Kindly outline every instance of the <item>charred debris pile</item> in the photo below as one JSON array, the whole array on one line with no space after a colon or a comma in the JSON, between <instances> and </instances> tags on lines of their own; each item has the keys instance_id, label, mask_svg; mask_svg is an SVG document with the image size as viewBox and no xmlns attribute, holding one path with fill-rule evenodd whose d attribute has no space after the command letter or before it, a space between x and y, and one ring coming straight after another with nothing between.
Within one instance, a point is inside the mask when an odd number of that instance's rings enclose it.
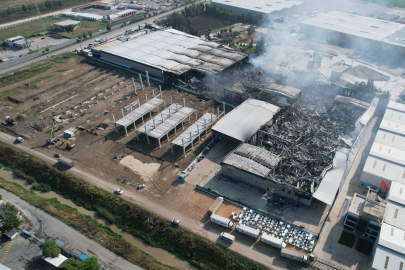
<instances>
[{"instance_id":1,"label":"charred debris pile","mask_svg":"<svg viewBox=\"0 0 405 270\"><path fill-rule=\"evenodd\" d=\"M271 180L286 188L298 190L302 192L312 194L322 178L323 173L332 168L333 159L337 149L342 143L341 138L353 131L356 120L365 112L365 109L345 103L337 102L332 96L326 97L322 90L305 90L300 99L291 106L284 108L275 120L272 125L264 128L259 133L259 141L264 148L273 153L280 156L282 160L273 174L269 176Z\"/></svg>"}]
</instances>

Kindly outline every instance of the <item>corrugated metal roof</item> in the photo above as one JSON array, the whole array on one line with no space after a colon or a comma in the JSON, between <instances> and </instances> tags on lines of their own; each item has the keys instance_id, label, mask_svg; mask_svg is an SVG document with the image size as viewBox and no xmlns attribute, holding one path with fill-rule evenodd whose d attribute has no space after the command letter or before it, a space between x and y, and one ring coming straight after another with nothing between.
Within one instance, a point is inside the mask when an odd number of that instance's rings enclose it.
<instances>
[{"instance_id":1,"label":"corrugated metal roof","mask_svg":"<svg viewBox=\"0 0 405 270\"><path fill-rule=\"evenodd\" d=\"M405 206L405 184L398 183L396 182L392 182L390 187L388 200L393 201L397 203L401 204Z\"/></svg>"},{"instance_id":2,"label":"corrugated metal roof","mask_svg":"<svg viewBox=\"0 0 405 270\"><path fill-rule=\"evenodd\" d=\"M405 136L403 136L398 134L383 130L378 130L375 138L375 142L389 146L395 148L400 149L405 151Z\"/></svg>"},{"instance_id":3,"label":"corrugated metal roof","mask_svg":"<svg viewBox=\"0 0 405 270\"><path fill-rule=\"evenodd\" d=\"M376 142L374 142L370 150L370 155L376 156L386 160L391 161L398 164L403 165L405 166L405 151L400 149L399 149L389 146Z\"/></svg>"},{"instance_id":4,"label":"corrugated metal roof","mask_svg":"<svg viewBox=\"0 0 405 270\"><path fill-rule=\"evenodd\" d=\"M387 204L385 213L384 218L384 222L391 225L401 229L405 230L405 205L403 205L393 201L388 201ZM405 235L403 235L404 245L405 248ZM404 248L404 252L405 254L405 250Z\"/></svg>"},{"instance_id":5,"label":"corrugated metal roof","mask_svg":"<svg viewBox=\"0 0 405 270\"><path fill-rule=\"evenodd\" d=\"M115 55L141 63L157 67L166 71L170 71L176 74L181 74L191 69L198 70L205 73L215 74L236 63L242 60L249 55L232 49L226 48L222 45L213 42L209 42L202 39L173 29L153 32L115 46L104 49L103 52ZM162 58L159 62L156 57ZM195 58L195 61L191 61L191 58ZM141 52L144 54L137 53Z\"/></svg>"},{"instance_id":6,"label":"corrugated metal roof","mask_svg":"<svg viewBox=\"0 0 405 270\"><path fill-rule=\"evenodd\" d=\"M256 0L252 1L240 0L212 0L211 3L216 4L220 4L238 8L245 9L249 11L259 12L265 14L269 14L275 11L279 11L283 9L290 8L294 6L302 5L303 3L298 1L280 0Z\"/></svg>"},{"instance_id":7,"label":"corrugated metal roof","mask_svg":"<svg viewBox=\"0 0 405 270\"><path fill-rule=\"evenodd\" d=\"M330 11L328 13L312 18L306 20L301 23L304 25L308 25L343 33L373 40L389 42L384 40L395 33L397 31L404 29L405 25L393 22L385 21L378 19L336 11Z\"/></svg>"},{"instance_id":8,"label":"corrugated metal roof","mask_svg":"<svg viewBox=\"0 0 405 270\"><path fill-rule=\"evenodd\" d=\"M405 124L405 112L398 111L387 108L384 115L383 119L394 122L398 123Z\"/></svg>"},{"instance_id":9,"label":"corrugated metal roof","mask_svg":"<svg viewBox=\"0 0 405 270\"><path fill-rule=\"evenodd\" d=\"M212 129L214 131L243 142L244 142L249 138L256 132L264 125L272 119L274 115L278 113L282 109L267 102L251 99L244 102L223 117Z\"/></svg>"},{"instance_id":10,"label":"corrugated metal roof","mask_svg":"<svg viewBox=\"0 0 405 270\"><path fill-rule=\"evenodd\" d=\"M405 241L404 234L405 236L405 231L394 226L392 226L384 222L381 227L379 240L378 245L383 246L392 250L396 251L400 253L405 254ZM387 269L393 269L391 267Z\"/></svg>"},{"instance_id":11,"label":"corrugated metal roof","mask_svg":"<svg viewBox=\"0 0 405 270\"><path fill-rule=\"evenodd\" d=\"M372 269L391 269L399 270L401 262L405 265L405 255L387 248L383 246L379 245L378 245L375 252L374 259L372 265ZM388 263L386 268L385 267L385 263L387 259L388 257Z\"/></svg>"},{"instance_id":12,"label":"corrugated metal roof","mask_svg":"<svg viewBox=\"0 0 405 270\"><path fill-rule=\"evenodd\" d=\"M405 135L405 125L395 122L384 119L381 122L380 126L379 128L384 130L393 132L398 134Z\"/></svg>"},{"instance_id":13,"label":"corrugated metal roof","mask_svg":"<svg viewBox=\"0 0 405 270\"><path fill-rule=\"evenodd\" d=\"M388 108L400 111L405 112L405 104L400 103L390 100L387 106L387 108Z\"/></svg>"},{"instance_id":14,"label":"corrugated metal roof","mask_svg":"<svg viewBox=\"0 0 405 270\"><path fill-rule=\"evenodd\" d=\"M372 174L376 176L381 177L381 179L385 179L405 184L405 166L400 165L374 156L369 156L367 159L363 169L364 172Z\"/></svg>"}]
</instances>

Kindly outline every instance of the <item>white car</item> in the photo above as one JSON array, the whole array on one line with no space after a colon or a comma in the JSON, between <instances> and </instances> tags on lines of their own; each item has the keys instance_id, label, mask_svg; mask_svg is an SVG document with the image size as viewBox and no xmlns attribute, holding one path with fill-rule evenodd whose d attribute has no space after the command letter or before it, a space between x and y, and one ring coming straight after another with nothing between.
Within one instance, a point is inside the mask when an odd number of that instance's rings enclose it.
<instances>
[{"instance_id":1,"label":"white car","mask_svg":"<svg viewBox=\"0 0 405 270\"><path fill-rule=\"evenodd\" d=\"M174 225L180 225L181 221L177 219L173 219L172 222Z\"/></svg>"},{"instance_id":2,"label":"white car","mask_svg":"<svg viewBox=\"0 0 405 270\"><path fill-rule=\"evenodd\" d=\"M138 185L137 190L143 189L145 186L145 184L140 184L142 185Z\"/></svg>"},{"instance_id":3,"label":"white car","mask_svg":"<svg viewBox=\"0 0 405 270\"><path fill-rule=\"evenodd\" d=\"M124 194L122 193L124 192L120 189L115 189L114 193L120 195Z\"/></svg>"},{"instance_id":4,"label":"white car","mask_svg":"<svg viewBox=\"0 0 405 270\"><path fill-rule=\"evenodd\" d=\"M16 142L21 143L25 140L21 137L17 137L16 140Z\"/></svg>"}]
</instances>

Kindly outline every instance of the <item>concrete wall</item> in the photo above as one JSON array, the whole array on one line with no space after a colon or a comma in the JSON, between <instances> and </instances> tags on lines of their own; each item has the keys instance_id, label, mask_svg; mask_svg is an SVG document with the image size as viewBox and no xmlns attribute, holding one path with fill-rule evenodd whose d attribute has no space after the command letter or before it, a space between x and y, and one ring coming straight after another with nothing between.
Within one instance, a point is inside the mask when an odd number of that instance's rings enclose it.
<instances>
[{"instance_id":1,"label":"concrete wall","mask_svg":"<svg viewBox=\"0 0 405 270\"><path fill-rule=\"evenodd\" d=\"M158 79L163 80L163 74L161 70L156 68L151 67L137 62L132 60L126 59L113 55L109 54L105 52L101 51L100 53L102 61L103 60L108 61L118 65L120 65L126 68L131 68L138 72L145 75L145 71L148 71L149 75L150 76Z\"/></svg>"},{"instance_id":2,"label":"concrete wall","mask_svg":"<svg viewBox=\"0 0 405 270\"><path fill-rule=\"evenodd\" d=\"M247 184L248 185L261 189L264 193L268 188L274 190L274 195L279 196L290 201L296 203L300 203L309 206L312 201L312 196L302 197L297 195L294 190L290 190L282 186L278 186L275 182L265 179L253 174L244 171L230 165L222 164L222 173L223 177Z\"/></svg>"}]
</instances>

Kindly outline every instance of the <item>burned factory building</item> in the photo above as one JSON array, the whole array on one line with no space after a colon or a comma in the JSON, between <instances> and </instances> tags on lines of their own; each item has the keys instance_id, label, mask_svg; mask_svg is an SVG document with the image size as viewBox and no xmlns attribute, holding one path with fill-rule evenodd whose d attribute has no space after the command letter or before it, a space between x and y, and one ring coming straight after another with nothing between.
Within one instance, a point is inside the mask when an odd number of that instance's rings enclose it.
<instances>
[{"instance_id":1,"label":"burned factory building","mask_svg":"<svg viewBox=\"0 0 405 270\"><path fill-rule=\"evenodd\" d=\"M354 158L360 146L378 103L378 99L373 100L371 104L366 102L332 93L325 94L324 89L319 87L308 87L303 91L299 91L300 98L290 101L293 105L284 107L279 111L272 114L271 120L261 125L257 131L251 128L248 137L240 137L241 144L221 161L222 178L230 179L260 189L276 197L280 197L293 203L309 206L314 199L331 205L342 184L343 180L350 169ZM253 99L249 99L233 110L236 111L247 102L251 102ZM261 87L270 89L274 86L270 85ZM220 121L217 125L227 126ZM229 121L229 115L222 120Z\"/></svg>"}]
</instances>

